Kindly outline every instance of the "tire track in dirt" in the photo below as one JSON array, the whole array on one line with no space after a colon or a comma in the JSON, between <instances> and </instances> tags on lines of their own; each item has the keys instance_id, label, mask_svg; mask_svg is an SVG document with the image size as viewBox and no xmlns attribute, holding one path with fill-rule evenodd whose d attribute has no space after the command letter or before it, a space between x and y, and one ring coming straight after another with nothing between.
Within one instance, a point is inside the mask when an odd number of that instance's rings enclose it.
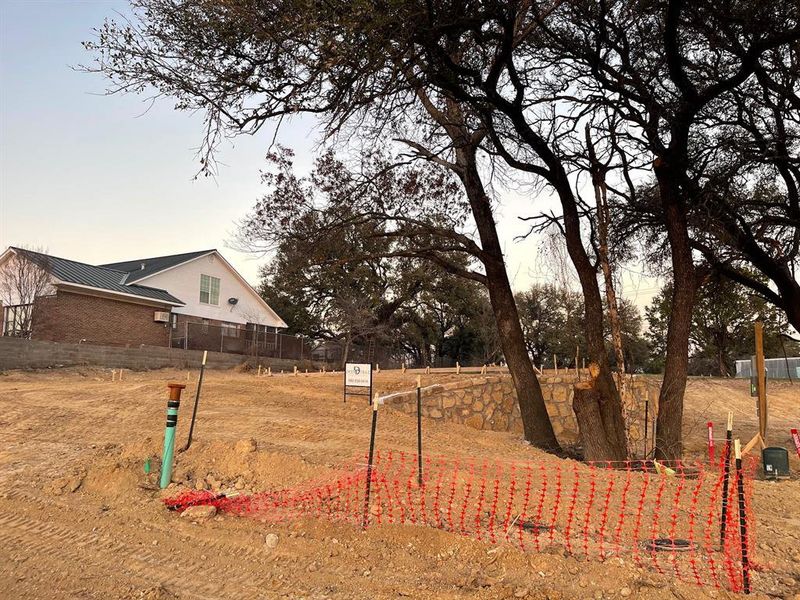
<instances>
[{"instance_id":1,"label":"tire track in dirt","mask_svg":"<svg viewBox=\"0 0 800 600\"><path fill-rule=\"evenodd\" d=\"M147 523L147 527L167 538L171 538L172 542L179 545L188 544L202 547L209 550L208 554L217 554L237 558L241 558L259 564L264 561L266 557L265 552L251 544L244 544L230 543L214 538L215 533L208 531L204 528L198 528L197 531L176 529L172 518L162 522L150 520ZM28 505L34 504L44 508L56 508L66 511L74 508L71 504L52 496L45 494L38 494L30 490L21 488L13 488L5 492L1 498L11 501L22 502ZM259 524L254 521L250 524L255 527ZM175 519L179 518L177 513L172 513ZM1 516L0 518L0 525L4 524Z\"/></svg>"},{"instance_id":2,"label":"tire track in dirt","mask_svg":"<svg viewBox=\"0 0 800 600\"><path fill-rule=\"evenodd\" d=\"M194 560L155 548L135 548L115 538L112 533L98 527L90 532L84 532L45 520L9 513L0 515L0 543L4 547L23 551L29 556L36 556L37 569L42 561L52 561L53 565L71 564L76 565L91 565L116 578L124 577L137 586L152 585L154 581L180 588L182 597L201 598L242 597L263 597L267 582L258 575L261 565L237 563L235 567L229 564L224 573L209 577L213 569L208 562ZM208 544L210 555L213 550L219 544Z\"/></svg>"}]
</instances>

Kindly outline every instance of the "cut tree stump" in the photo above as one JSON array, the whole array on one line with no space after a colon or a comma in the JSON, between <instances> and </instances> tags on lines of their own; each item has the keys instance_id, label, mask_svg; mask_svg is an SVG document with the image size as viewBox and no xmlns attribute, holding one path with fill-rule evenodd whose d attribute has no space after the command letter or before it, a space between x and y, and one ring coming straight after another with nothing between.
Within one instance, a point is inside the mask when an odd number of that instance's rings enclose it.
<instances>
[{"instance_id":1,"label":"cut tree stump","mask_svg":"<svg viewBox=\"0 0 800 600\"><path fill-rule=\"evenodd\" d=\"M603 461L615 456L614 449L609 445L603 424L601 407L602 397L596 388L594 376L590 381L575 383L574 388L573 407L584 449L584 461Z\"/></svg>"}]
</instances>

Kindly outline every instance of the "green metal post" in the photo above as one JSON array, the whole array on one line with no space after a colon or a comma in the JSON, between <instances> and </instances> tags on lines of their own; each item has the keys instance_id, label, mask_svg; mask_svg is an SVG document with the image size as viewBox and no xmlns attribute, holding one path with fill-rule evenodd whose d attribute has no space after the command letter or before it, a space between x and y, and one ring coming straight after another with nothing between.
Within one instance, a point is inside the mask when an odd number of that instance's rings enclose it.
<instances>
[{"instance_id":1,"label":"green metal post","mask_svg":"<svg viewBox=\"0 0 800 600\"><path fill-rule=\"evenodd\" d=\"M163 489L167 487L171 480L172 466L175 447L175 431L177 424L178 412L182 390L186 387L184 384L168 383L169 393L169 398L167 406L167 410L165 434L161 468L160 483L160 488Z\"/></svg>"}]
</instances>

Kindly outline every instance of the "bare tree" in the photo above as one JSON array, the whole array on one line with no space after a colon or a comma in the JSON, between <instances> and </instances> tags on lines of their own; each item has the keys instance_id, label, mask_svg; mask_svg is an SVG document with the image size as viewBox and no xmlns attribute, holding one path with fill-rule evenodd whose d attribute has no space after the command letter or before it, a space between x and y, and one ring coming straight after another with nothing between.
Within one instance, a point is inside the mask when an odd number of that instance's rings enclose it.
<instances>
[{"instance_id":1,"label":"bare tree","mask_svg":"<svg viewBox=\"0 0 800 600\"><path fill-rule=\"evenodd\" d=\"M0 267L0 301L3 307L3 335L22 337L30 337L32 331L34 306L35 299L46 294L50 288L51 276L50 261L45 248L30 249L24 248L11 248Z\"/></svg>"}]
</instances>

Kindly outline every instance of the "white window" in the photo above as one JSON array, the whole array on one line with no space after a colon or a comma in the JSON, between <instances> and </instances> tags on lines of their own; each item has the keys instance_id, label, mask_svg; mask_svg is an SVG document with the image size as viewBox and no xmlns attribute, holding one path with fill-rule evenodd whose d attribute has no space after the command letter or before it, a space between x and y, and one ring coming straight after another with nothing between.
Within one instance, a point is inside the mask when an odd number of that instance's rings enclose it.
<instances>
[{"instance_id":1,"label":"white window","mask_svg":"<svg viewBox=\"0 0 800 600\"><path fill-rule=\"evenodd\" d=\"M222 325L222 337L232 337L239 338L239 324L224 322Z\"/></svg>"},{"instance_id":2,"label":"white window","mask_svg":"<svg viewBox=\"0 0 800 600\"><path fill-rule=\"evenodd\" d=\"M220 279L212 276L202 274L200 281L200 303L204 304L219 305Z\"/></svg>"}]
</instances>

